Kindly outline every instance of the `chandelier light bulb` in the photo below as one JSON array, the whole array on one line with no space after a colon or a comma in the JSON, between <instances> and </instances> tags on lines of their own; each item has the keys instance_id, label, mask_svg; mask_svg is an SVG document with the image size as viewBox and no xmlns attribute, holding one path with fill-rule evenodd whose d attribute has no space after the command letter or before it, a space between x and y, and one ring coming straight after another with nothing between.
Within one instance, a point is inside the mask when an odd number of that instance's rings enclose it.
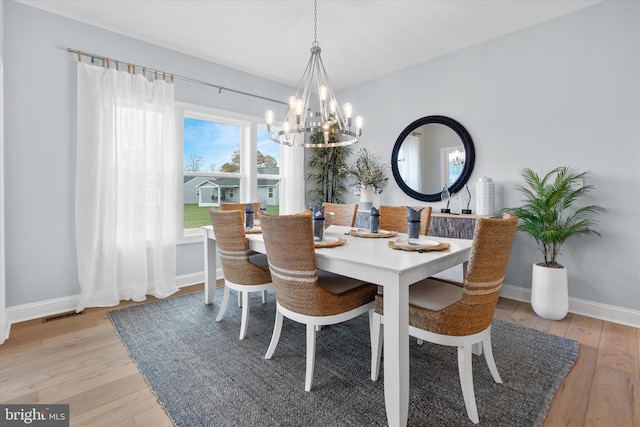
<instances>
[{"instance_id":1,"label":"chandelier light bulb","mask_svg":"<svg viewBox=\"0 0 640 427\"><path fill-rule=\"evenodd\" d=\"M335 99L331 99L329 105L331 114L335 114L337 109L337 102Z\"/></svg>"},{"instance_id":2,"label":"chandelier light bulb","mask_svg":"<svg viewBox=\"0 0 640 427\"><path fill-rule=\"evenodd\" d=\"M274 117L274 111L272 110L267 110L265 113L265 119L267 124L270 125L273 123Z\"/></svg>"},{"instance_id":3,"label":"chandelier light bulb","mask_svg":"<svg viewBox=\"0 0 640 427\"><path fill-rule=\"evenodd\" d=\"M362 116L358 115L355 119L355 125L358 130L362 129L363 121L363 120Z\"/></svg>"},{"instance_id":4,"label":"chandelier light bulb","mask_svg":"<svg viewBox=\"0 0 640 427\"><path fill-rule=\"evenodd\" d=\"M303 100L298 98L299 99L295 99L295 113L297 116L301 116L304 110L304 105Z\"/></svg>"},{"instance_id":5,"label":"chandelier light bulb","mask_svg":"<svg viewBox=\"0 0 640 427\"><path fill-rule=\"evenodd\" d=\"M351 103L345 103L343 106L343 110L346 117L347 118L351 118L352 116L352 114L353 108Z\"/></svg>"},{"instance_id":6,"label":"chandelier light bulb","mask_svg":"<svg viewBox=\"0 0 640 427\"><path fill-rule=\"evenodd\" d=\"M319 87L319 98L321 101L325 101L327 97L328 91L327 87L323 85Z\"/></svg>"}]
</instances>

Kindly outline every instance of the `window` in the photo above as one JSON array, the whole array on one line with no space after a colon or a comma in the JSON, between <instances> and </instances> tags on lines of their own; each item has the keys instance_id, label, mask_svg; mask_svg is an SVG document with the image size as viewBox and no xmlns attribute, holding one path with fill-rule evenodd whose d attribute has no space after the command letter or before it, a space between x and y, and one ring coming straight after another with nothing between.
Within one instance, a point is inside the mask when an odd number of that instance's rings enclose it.
<instances>
[{"instance_id":1,"label":"window","mask_svg":"<svg viewBox=\"0 0 640 427\"><path fill-rule=\"evenodd\" d=\"M275 209L276 204L279 209L279 202L280 196L279 192L280 158L280 145L275 143L269 138L269 134L266 129L259 127L257 133L257 176L258 180L257 197L258 201L265 204L269 213L277 213L280 211ZM271 210L268 206L272 206Z\"/></svg>"},{"instance_id":2,"label":"window","mask_svg":"<svg viewBox=\"0 0 640 427\"><path fill-rule=\"evenodd\" d=\"M221 203L230 202L256 201L265 203L269 213L279 214L280 198L280 145L272 142L261 119L215 110L193 105L177 103L180 136L179 140L183 142L183 210L182 221L184 230L196 229L204 225L210 225L209 208L218 209Z\"/></svg>"}]
</instances>

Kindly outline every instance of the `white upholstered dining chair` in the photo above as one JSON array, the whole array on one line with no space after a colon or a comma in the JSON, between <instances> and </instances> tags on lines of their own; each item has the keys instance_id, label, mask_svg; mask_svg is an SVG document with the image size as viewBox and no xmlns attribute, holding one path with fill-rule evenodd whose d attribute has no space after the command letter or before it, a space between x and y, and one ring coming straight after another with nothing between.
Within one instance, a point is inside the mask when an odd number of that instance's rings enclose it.
<instances>
[{"instance_id":1,"label":"white upholstered dining chair","mask_svg":"<svg viewBox=\"0 0 640 427\"><path fill-rule=\"evenodd\" d=\"M265 254L254 254L249 250L244 227L243 214L240 210L218 211L210 208L210 216L217 243L218 254L222 267L225 284L223 297L219 313L216 318L216 322L220 322L225 314L228 303L230 290L232 289L238 291L238 300L242 299L242 313L239 340L244 339L247 331L250 310L249 299L249 292L262 292L262 303L266 302L266 290L274 288L272 282L268 267L267 258Z\"/></svg>"},{"instance_id":2,"label":"white upholstered dining chair","mask_svg":"<svg viewBox=\"0 0 640 427\"><path fill-rule=\"evenodd\" d=\"M421 340L448 346L456 346L458 351L458 368L462 392L468 417L475 423L479 422L472 377L472 345L481 343L487 365L496 383L502 383L493 356L491 342L491 323L497 303L518 221L517 217L505 213L503 218L481 218L477 220L468 267L463 285L433 278L427 278L411 286L409 290L409 334ZM382 345L383 295L376 295L376 304L372 327L372 380L377 380L379 374Z\"/></svg>"},{"instance_id":3,"label":"white upholstered dining chair","mask_svg":"<svg viewBox=\"0 0 640 427\"><path fill-rule=\"evenodd\" d=\"M336 225L353 227L355 224L358 206L358 204L341 204L337 203L323 202L323 205L325 214L325 218L332 214L331 223L332 225Z\"/></svg>"},{"instance_id":4,"label":"white upholstered dining chair","mask_svg":"<svg viewBox=\"0 0 640 427\"><path fill-rule=\"evenodd\" d=\"M281 333L284 317L306 325L306 364L305 391L311 391L315 359L316 334L318 326L340 323L368 312L370 323L373 311L376 286L354 279L317 269L312 223L312 217L308 215L291 215L275 216L261 213L260 221L275 293L277 310L273 335L265 357L270 360L276 349Z\"/></svg>"},{"instance_id":5,"label":"white upholstered dining chair","mask_svg":"<svg viewBox=\"0 0 640 427\"><path fill-rule=\"evenodd\" d=\"M405 206L400 206L382 205L379 207L380 221L380 229L391 231L397 231L403 233L407 233L408 227L408 214ZM432 206L422 206L420 207L414 207L414 209L422 209L420 212L420 235L427 235L431 220Z\"/></svg>"}]
</instances>

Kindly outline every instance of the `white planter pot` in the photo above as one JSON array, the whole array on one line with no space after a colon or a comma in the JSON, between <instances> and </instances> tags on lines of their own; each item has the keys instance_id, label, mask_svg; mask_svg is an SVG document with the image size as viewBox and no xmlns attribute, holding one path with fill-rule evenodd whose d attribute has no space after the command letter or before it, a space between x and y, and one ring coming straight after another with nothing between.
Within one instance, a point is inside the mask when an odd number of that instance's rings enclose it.
<instances>
[{"instance_id":1,"label":"white planter pot","mask_svg":"<svg viewBox=\"0 0 640 427\"><path fill-rule=\"evenodd\" d=\"M550 268L533 264L532 285L531 304L533 309L536 314L543 318L553 320L561 320L568 314L568 289L567 268Z\"/></svg>"},{"instance_id":2,"label":"white planter pot","mask_svg":"<svg viewBox=\"0 0 640 427\"><path fill-rule=\"evenodd\" d=\"M370 187L366 187L361 191L360 198L359 208L363 210L370 210L373 204L374 189Z\"/></svg>"}]
</instances>

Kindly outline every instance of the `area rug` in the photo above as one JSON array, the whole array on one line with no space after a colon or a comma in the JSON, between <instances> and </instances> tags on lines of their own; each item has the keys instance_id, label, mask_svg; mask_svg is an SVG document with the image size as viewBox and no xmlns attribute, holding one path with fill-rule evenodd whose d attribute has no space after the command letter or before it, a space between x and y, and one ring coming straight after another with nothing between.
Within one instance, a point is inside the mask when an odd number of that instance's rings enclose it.
<instances>
[{"instance_id":1,"label":"area rug","mask_svg":"<svg viewBox=\"0 0 640 427\"><path fill-rule=\"evenodd\" d=\"M214 304L206 306L202 292L113 311L109 313L116 330L144 377L175 424L180 427L215 426L387 426L384 404L384 369L377 382L370 381L370 348L367 315L338 325L324 327L318 332L315 370L312 392L304 392L305 368L305 327L285 318L280 341L271 361L263 359L270 341L275 315L275 298L270 292L267 304L262 304L258 292L252 297L248 333L243 341L238 340L241 312L232 296L227 312L220 323L215 322L222 292L218 290ZM578 342L495 320L492 328L495 359L504 384L494 383L483 357L474 356L473 364L475 392L481 426L542 426L553 397L578 356ZM426 343L420 347L410 338L410 402L408 420L410 426L459 426L474 425L467 417L458 377L456 349Z\"/></svg>"}]
</instances>

